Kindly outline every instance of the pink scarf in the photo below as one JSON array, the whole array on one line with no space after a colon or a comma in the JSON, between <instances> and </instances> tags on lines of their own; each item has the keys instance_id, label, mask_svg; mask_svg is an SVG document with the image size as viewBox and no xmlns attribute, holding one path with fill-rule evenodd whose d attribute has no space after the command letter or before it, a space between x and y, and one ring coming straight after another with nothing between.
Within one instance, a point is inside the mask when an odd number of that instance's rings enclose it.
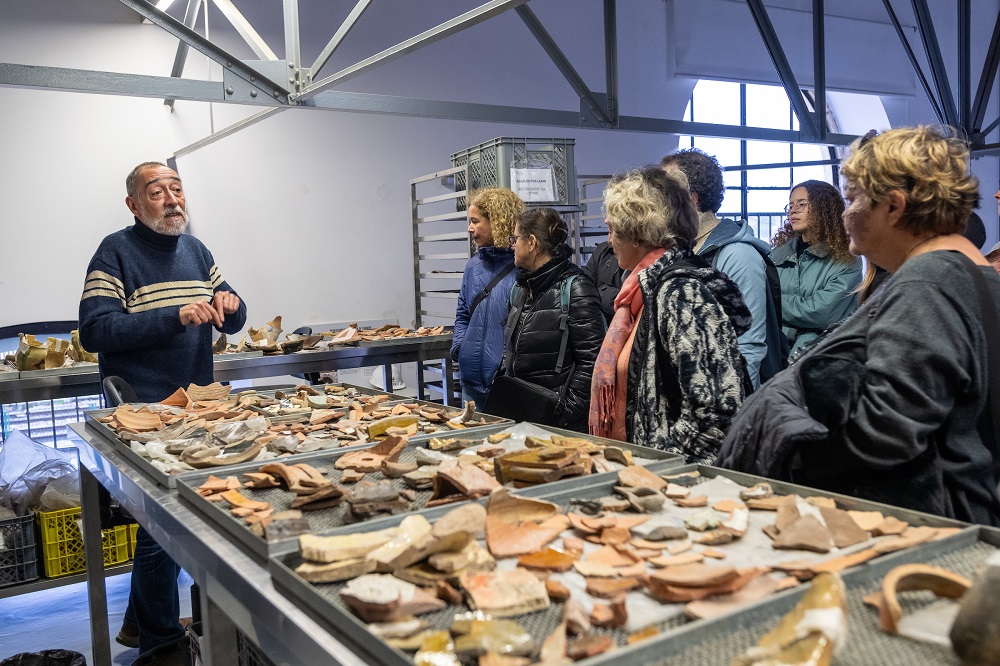
<instances>
[{"instance_id":1,"label":"pink scarf","mask_svg":"<svg viewBox=\"0 0 1000 666\"><path fill-rule=\"evenodd\" d=\"M625 442L626 436L626 411L628 375L628 364L635 333L635 324L643 308L643 302L638 280L638 273L654 263L665 253L665 249L659 248L650 252L642 259L625 280L615 302L615 313L595 363L592 380L592 390L589 417L589 432L594 435Z\"/></svg>"}]
</instances>

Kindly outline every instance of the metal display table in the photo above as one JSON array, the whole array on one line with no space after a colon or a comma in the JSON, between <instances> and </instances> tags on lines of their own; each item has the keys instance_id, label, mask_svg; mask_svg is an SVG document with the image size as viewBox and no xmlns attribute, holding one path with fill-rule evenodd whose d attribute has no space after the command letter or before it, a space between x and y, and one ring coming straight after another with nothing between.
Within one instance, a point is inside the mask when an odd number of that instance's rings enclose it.
<instances>
[{"instance_id":1,"label":"metal display table","mask_svg":"<svg viewBox=\"0 0 1000 666\"><path fill-rule=\"evenodd\" d=\"M364 367L383 366L385 386L391 386L391 364L444 360L444 386L445 404L453 404L447 387L451 387L454 370L450 356L451 334L419 338L404 338L390 341L340 345L333 349L320 351L304 351L286 355L245 357L234 355L231 359L225 355L214 358L215 380L222 381L268 377ZM101 394L102 390L97 366L90 370L78 373L13 379L0 382L0 404L43 400ZM417 372L418 399L426 399L426 388L422 373Z\"/></svg>"},{"instance_id":2,"label":"metal display table","mask_svg":"<svg viewBox=\"0 0 1000 666\"><path fill-rule=\"evenodd\" d=\"M333 635L314 621L294 603L275 590L267 569L210 525L196 512L181 503L176 493L162 488L128 463L105 437L81 423L70 426L75 435L71 438L79 448L83 523L92 637L93 665L111 666L111 658L106 591L101 549L98 486L103 485L200 586L205 633L200 642L206 666L228 666L237 664L236 626L276 663L295 664L341 664L345 666L364 666L365 661L356 655L358 648Z\"/></svg>"}]
</instances>

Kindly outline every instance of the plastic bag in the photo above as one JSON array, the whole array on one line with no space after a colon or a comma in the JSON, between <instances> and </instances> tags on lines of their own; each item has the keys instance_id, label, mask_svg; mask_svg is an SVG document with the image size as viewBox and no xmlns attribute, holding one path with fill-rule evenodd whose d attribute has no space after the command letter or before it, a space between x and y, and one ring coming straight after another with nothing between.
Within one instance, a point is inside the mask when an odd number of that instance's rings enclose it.
<instances>
[{"instance_id":1,"label":"plastic bag","mask_svg":"<svg viewBox=\"0 0 1000 666\"><path fill-rule=\"evenodd\" d=\"M68 650L55 649L31 653L20 653L7 658L0 661L0 666L87 666L85 656L77 652Z\"/></svg>"},{"instance_id":2,"label":"plastic bag","mask_svg":"<svg viewBox=\"0 0 1000 666\"><path fill-rule=\"evenodd\" d=\"M56 480L60 480L55 490L62 497L50 496L54 501L65 504L71 502L68 506L80 506L79 477L76 454L62 451L37 443L18 431L13 431L0 448L0 503L9 506L19 515L26 515L35 509L41 507L41 496L48 485Z\"/></svg>"}]
</instances>

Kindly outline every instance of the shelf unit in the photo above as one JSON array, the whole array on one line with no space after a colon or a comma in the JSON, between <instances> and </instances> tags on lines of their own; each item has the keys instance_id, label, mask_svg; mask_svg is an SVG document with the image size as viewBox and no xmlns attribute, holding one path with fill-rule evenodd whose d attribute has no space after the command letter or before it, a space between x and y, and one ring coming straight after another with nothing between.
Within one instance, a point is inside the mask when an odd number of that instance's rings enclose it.
<instances>
[{"instance_id":1,"label":"shelf unit","mask_svg":"<svg viewBox=\"0 0 1000 666\"><path fill-rule=\"evenodd\" d=\"M461 166L438 171L412 179L410 183L412 222L415 308L415 326L453 325L458 297L465 266L475 250L468 233L464 201L467 190L455 190L455 182L468 182L468 166ZM443 386L445 376L455 376L444 367L451 362L445 358L418 363L418 371L426 388L440 395L444 404L458 404L461 394L456 378L447 389Z\"/></svg>"},{"instance_id":2,"label":"shelf unit","mask_svg":"<svg viewBox=\"0 0 1000 666\"><path fill-rule=\"evenodd\" d=\"M574 257L578 266L584 266L594 251L596 245L607 240L608 230L604 221L603 202L603 190L612 176L600 175L580 175L577 179L579 193L580 211L574 218L574 223L571 227L572 234L574 241Z\"/></svg>"}]
</instances>

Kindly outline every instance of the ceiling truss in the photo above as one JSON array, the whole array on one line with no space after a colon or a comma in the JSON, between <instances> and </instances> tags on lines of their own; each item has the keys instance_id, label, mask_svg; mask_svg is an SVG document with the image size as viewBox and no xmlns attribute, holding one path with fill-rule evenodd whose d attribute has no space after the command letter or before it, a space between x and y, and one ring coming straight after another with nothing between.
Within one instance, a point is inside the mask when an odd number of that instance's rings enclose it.
<instances>
[{"instance_id":1,"label":"ceiling truss","mask_svg":"<svg viewBox=\"0 0 1000 666\"><path fill-rule=\"evenodd\" d=\"M179 40L170 77L162 77L0 63L0 86L161 98L171 108L175 100L245 104L266 108L177 152L174 157L191 152L291 107L562 127L587 127L611 130L845 145L855 137L827 131L824 0L812 0L814 89L807 94L798 84L762 0L745 1L801 127L798 131L710 124L659 118L618 115L618 86L616 0L603 0L606 91L591 90L528 4L529 0L493 0L317 81L318 74L373 1L359 0L310 67L303 67L299 38L298 0L283 0L285 54L282 60L270 48L230 0L211 0L260 59L241 61L194 30L197 19L205 4L202 0L188 0L182 22L174 19L145 0L118 0ZM513 9L580 99L580 112L434 100L336 91L337 84ZM963 131L974 153L1000 153L1000 144L985 144L986 137L1000 125L1000 118L982 127L1000 63L1000 15L997 19L973 100L971 93L970 0L958 0L959 93L956 105L926 0L910 0L930 74L929 81L894 11L892 0L882 0L890 20L938 119ZM192 48L222 66L222 81L204 81L181 78L188 51Z\"/></svg>"}]
</instances>

